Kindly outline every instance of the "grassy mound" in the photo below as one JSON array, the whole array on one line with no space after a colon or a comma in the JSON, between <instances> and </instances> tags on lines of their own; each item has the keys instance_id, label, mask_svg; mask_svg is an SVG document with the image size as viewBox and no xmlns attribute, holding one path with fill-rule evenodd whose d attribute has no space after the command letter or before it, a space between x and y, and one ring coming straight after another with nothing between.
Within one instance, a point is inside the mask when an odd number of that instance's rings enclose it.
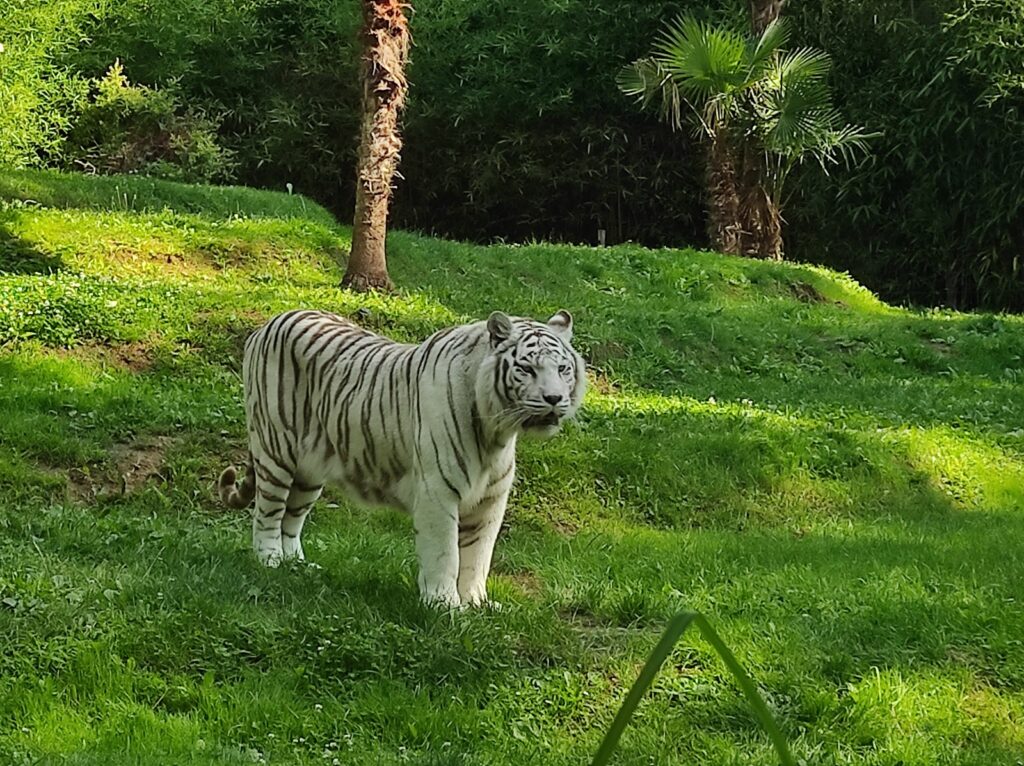
<instances>
[{"instance_id":1,"label":"grassy mound","mask_svg":"<svg viewBox=\"0 0 1024 766\"><path fill-rule=\"evenodd\" d=\"M1024 574L1014 562L1024 554L1024 322L1017 318L889 308L844 276L804 266L750 262L691 251L545 245L477 247L396 232L388 244L398 295L363 297L338 290L348 235L324 211L298 196L122 179L2 171L0 177L0 494L0 759L6 762L133 763L301 763L585 764L667 616L687 607L708 613L767 694L799 757L822 764L1015 764L1024 745L1024 617L1018 608ZM396 513L359 511L329 496L310 519L306 554L322 566L262 570L248 551L247 517L218 509L210 489L219 469L244 451L239 359L245 335L273 314L301 305L350 314L369 308L369 325L398 339L415 340L446 324L483 317L494 308L540 317L568 307L595 380L580 421L555 441L522 445L520 473L490 586L507 610L448 620L418 606L410 524ZM620 762L773 763L769 745L709 647L698 641L678 651L625 737Z\"/></svg>"}]
</instances>

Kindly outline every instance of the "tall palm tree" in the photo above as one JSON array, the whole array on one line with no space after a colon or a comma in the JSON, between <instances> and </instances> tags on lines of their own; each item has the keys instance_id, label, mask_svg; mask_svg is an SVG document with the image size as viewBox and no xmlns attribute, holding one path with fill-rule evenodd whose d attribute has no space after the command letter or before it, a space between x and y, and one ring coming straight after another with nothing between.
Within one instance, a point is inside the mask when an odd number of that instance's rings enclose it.
<instances>
[{"instance_id":1,"label":"tall palm tree","mask_svg":"<svg viewBox=\"0 0 1024 766\"><path fill-rule=\"evenodd\" d=\"M849 162L866 149L870 135L859 128L844 124L832 104L827 79L831 61L825 53L805 48L785 51L789 31L783 19L772 21L759 36L749 36L684 17L670 24L656 42L652 54L622 69L618 87L644 104L658 102L662 117L677 129L688 121L706 141L709 232L713 246L723 252L782 259L782 216L785 183L794 167L810 158L826 169L839 161Z\"/></svg>"},{"instance_id":2,"label":"tall palm tree","mask_svg":"<svg viewBox=\"0 0 1024 766\"><path fill-rule=\"evenodd\" d=\"M357 187L351 254L342 284L357 290L391 290L392 284L387 270L385 244L388 212L394 175L399 161L402 143L399 128L399 118L407 93L405 71L411 36L403 9L408 5L400 0L362 0L363 22L361 33L363 51L362 66L362 114L357 162Z\"/></svg>"}]
</instances>

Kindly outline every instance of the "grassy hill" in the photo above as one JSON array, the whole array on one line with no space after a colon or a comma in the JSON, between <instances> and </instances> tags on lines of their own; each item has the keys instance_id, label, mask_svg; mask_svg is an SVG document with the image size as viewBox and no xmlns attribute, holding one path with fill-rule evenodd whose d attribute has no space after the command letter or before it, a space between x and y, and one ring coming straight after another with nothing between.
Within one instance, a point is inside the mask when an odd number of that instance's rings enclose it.
<instances>
[{"instance_id":1,"label":"grassy hill","mask_svg":"<svg viewBox=\"0 0 1024 766\"><path fill-rule=\"evenodd\" d=\"M586 764L665 621L683 608L706 612L761 686L798 755L809 764L1017 764L1024 749L1024 322L1018 317L906 311L884 305L848 278L816 268L745 261L687 250L597 249L552 245L478 247L395 232L388 247L398 295L367 297L338 290L349 231L301 196L0 170L0 497L0 761L5 763ZM491 588L506 610L444 617L418 606L411 524L398 514L353 510L336 494L323 500L307 526L307 556L318 565L263 570L250 553L247 516L219 509L210 491L217 472L244 452L239 355L245 335L274 313L299 306L369 313L368 325L397 339L419 339L445 324L480 318L496 308L541 318L568 307L595 380L579 422L553 442L524 444L506 531L499 542ZM617 763L771 764L772 752L736 686L706 643L692 638L674 655L625 736Z\"/></svg>"}]
</instances>

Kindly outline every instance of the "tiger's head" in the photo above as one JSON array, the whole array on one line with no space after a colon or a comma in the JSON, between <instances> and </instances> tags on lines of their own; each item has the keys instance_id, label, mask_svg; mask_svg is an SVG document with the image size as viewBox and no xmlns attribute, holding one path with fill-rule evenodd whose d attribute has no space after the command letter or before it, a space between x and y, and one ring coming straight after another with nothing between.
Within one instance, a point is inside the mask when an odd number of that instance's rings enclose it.
<instances>
[{"instance_id":1,"label":"tiger's head","mask_svg":"<svg viewBox=\"0 0 1024 766\"><path fill-rule=\"evenodd\" d=\"M512 318L501 312L492 312L486 324L494 357L493 381L494 389L503 418L526 434L543 437L554 435L566 419L574 416L582 401L586 388L585 367L583 360L570 344L572 336L572 318L568 311L560 310L545 323L521 318Z\"/></svg>"}]
</instances>

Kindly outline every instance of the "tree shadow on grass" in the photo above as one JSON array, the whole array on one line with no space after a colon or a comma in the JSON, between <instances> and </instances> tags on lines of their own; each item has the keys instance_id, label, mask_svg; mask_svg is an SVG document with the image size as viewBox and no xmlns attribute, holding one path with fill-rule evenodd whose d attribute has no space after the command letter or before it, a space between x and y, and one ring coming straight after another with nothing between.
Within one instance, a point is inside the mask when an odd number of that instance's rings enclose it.
<instances>
[{"instance_id":1,"label":"tree shadow on grass","mask_svg":"<svg viewBox=\"0 0 1024 766\"><path fill-rule=\"evenodd\" d=\"M4 274L48 274L64 269L62 257L43 252L27 241L17 236L10 227L6 212L0 211L0 277Z\"/></svg>"},{"instance_id":2,"label":"tree shadow on grass","mask_svg":"<svg viewBox=\"0 0 1024 766\"><path fill-rule=\"evenodd\" d=\"M920 518L963 510L998 510L1005 505L1024 509L1024 491L1017 490L1016 476L1024 487L1024 465L1016 453L951 429L885 429L868 422L854 426L820 417L767 411L753 406L699 402L689 398L620 393L616 398L594 397L581 417L584 427L545 445L522 444L523 480L530 482L531 493L561 497L569 508L587 498L611 510L622 509L631 520L663 527L735 529L782 526L796 531L839 519L863 521L893 517Z\"/></svg>"}]
</instances>

